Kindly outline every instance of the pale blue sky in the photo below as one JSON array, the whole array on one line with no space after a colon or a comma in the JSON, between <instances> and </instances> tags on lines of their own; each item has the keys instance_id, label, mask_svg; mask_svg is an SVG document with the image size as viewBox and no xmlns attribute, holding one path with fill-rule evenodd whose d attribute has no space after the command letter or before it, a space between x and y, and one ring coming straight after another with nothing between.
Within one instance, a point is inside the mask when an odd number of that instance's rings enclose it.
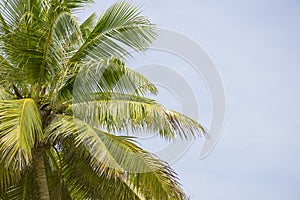
<instances>
[{"instance_id":1,"label":"pale blue sky","mask_svg":"<svg viewBox=\"0 0 300 200\"><path fill-rule=\"evenodd\" d=\"M179 176L186 192L190 195L192 200L249 200L257 199L272 200L300 200L300 78L300 0L233 0L227 1L205 0L188 0L184 1L158 0L145 1L135 0L134 3L142 4L145 10L144 15L148 16L152 22L162 27L178 31L188 36L201 45L207 52L216 65L223 79L227 100L227 112L223 135L213 152L203 160L198 160L200 141L197 141L187 153L173 165ZM100 13L115 1L95 0L96 4L91 7L85 14L93 10Z\"/></svg>"}]
</instances>

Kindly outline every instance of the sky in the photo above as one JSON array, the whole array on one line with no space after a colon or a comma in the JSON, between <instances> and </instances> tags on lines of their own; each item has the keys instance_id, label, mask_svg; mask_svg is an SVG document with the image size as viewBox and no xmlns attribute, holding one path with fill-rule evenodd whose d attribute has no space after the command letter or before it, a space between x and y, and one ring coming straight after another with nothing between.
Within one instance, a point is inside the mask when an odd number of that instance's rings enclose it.
<instances>
[{"instance_id":1,"label":"sky","mask_svg":"<svg viewBox=\"0 0 300 200\"><path fill-rule=\"evenodd\" d=\"M144 10L143 14L160 27L171 29L185 35L201 46L207 53L214 63L222 78L226 96L226 116L222 136L213 151L204 159L199 159L200 147L202 143L201 139L196 140L190 148L172 166L178 174L184 189L192 200L251 200L255 199L278 200L286 199L291 200L300 200L300 192L300 78L300 0L232 0L228 1L206 0L188 0L184 1L158 0L145 1L136 0L131 2L142 5ZM209 94L202 79L192 88L203 92L196 96L201 116L198 120L208 127L211 114ZM138 64L148 64L145 60L166 65L177 63L174 68L186 78L193 75L189 70L181 70L184 64L180 65L181 61L175 62L175 58L169 59L170 55L157 52L149 52L146 57L136 58ZM182 105L177 105L175 95L164 86L158 84L160 91L158 99L165 106L180 111ZM106 8L116 1L95 0L95 4L91 6L80 15L83 18L93 11L99 14Z\"/></svg>"}]
</instances>

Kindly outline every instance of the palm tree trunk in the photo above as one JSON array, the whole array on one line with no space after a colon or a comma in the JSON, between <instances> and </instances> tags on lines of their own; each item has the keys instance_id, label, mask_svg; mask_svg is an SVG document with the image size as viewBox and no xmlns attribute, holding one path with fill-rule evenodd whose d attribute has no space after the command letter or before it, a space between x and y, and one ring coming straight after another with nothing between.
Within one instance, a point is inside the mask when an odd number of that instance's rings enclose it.
<instances>
[{"instance_id":1,"label":"palm tree trunk","mask_svg":"<svg viewBox=\"0 0 300 200\"><path fill-rule=\"evenodd\" d=\"M38 194L40 200L50 200L49 190L48 187L46 173L45 169L45 165L43 155L43 150L42 148L38 148L34 155L33 162L33 166L35 170L36 174L36 175L35 179L37 184Z\"/></svg>"}]
</instances>

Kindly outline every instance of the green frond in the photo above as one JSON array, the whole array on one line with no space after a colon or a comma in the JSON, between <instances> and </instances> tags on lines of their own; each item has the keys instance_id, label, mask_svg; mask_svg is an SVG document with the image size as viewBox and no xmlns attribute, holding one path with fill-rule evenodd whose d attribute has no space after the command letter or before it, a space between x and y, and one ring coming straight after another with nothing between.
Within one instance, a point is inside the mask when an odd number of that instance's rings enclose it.
<instances>
[{"instance_id":1,"label":"green frond","mask_svg":"<svg viewBox=\"0 0 300 200\"><path fill-rule=\"evenodd\" d=\"M32 81L36 75L37 71L40 67L43 58L41 41L42 42L45 37L44 32L46 28L47 22L42 23L38 23L34 20L32 6L29 2L21 1L13 0L11 1L7 1L3 7L4 19L9 22L10 32L6 34L1 34L1 43L2 41L1 50L1 55L5 57L8 62L15 68L17 73L13 73L7 74L9 76L24 82ZM20 7L19 10L14 10L15 13L9 10L17 8L14 7ZM15 21L14 18L18 18ZM42 22L43 18L40 19Z\"/></svg>"},{"instance_id":2,"label":"green frond","mask_svg":"<svg viewBox=\"0 0 300 200\"><path fill-rule=\"evenodd\" d=\"M37 107L35 103L32 99L23 99L19 100L4 100L0 101L0 146L1 162L5 162L8 167L14 160L17 167L21 168L25 165L29 165L32 155L31 149L42 139L42 126L39 109Z\"/></svg>"},{"instance_id":3,"label":"green frond","mask_svg":"<svg viewBox=\"0 0 300 200\"><path fill-rule=\"evenodd\" d=\"M15 76L19 76L20 74L20 72L9 63L4 57L0 55L0 65L1 69L0 74L0 85L5 86L3 85L7 86L7 84L14 82L16 80ZM0 51L1 53L1 49Z\"/></svg>"},{"instance_id":4,"label":"green frond","mask_svg":"<svg viewBox=\"0 0 300 200\"><path fill-rule=\"evenodd\" d=\"M9 33L9 28L2 15L0 11L0 32L2 34L7 33L5 34ZM0 5L0 9L1 11L1 3Z\"/></svg>"},{"instance_id":5,"label":"green frond","mask_svg":"<svg viewBox=\"0 0 300 200\"><path fill-rule=\"evenodd\" d=\"M74 158L75 152L70 151L69 146L65 152L63 145L61 154L67 154L68 161L65 163L66 167L64 167L66 182L71 192L77 194L80 190L81 198L88 196L91 189L98 189L103 196L103 191L98 188L109 187L121 187L126 191L117 190L120 194L138 196L152 197L156 199L183 199L183 194L176 180L176 175L168 165L136 146L125 137L119 136L115 136L100 130L91 128L86 124L78 119L67 116L59 115L47 131L48 135L48 140L63 144L65 139L69 137L74 138L75 148L84 147L88 152L88 154L80 154ZM114 180L123 183L116 185L106 185ZM109 155L113 161L107 162L104 153ZM97 185L92 184L98 181L98 179L102 181ZM87 184L94 185L87 188ZM119 173L114 173L111 171L119 171ZM85 184L78 184L81 182L85 182ZM82 160L82 156L87 157ZM74 177L75 174L80 177ZM83 190L86 193L82 194Z\"/></svg>"},{"instance_id":6,"label":"green frond","mask_svg":"<svg viewBox=\"0 0 300 200\"><path fill-rule=\"evenodd\" d=\"M10 189L4 192L3 193L3 200L27 200L38 199L37 193L37 189L36 184L34 181L34 172L33 168L30 167L25 170L23 170L20 174L20 179L16 183L11 185Z\"/></svg>"},{"instance_id":7,"label":"green frond","mask_svg":"<svg viewBox=\"0 0 300 200\"><path fill-rule=\"evenodd\" d=\"M91 158L86 150L81 146L75 147L72 142L67 143L69 144L64 144L65 149L69 149L66 151L62 150L60 153L62 160L63 172L64 180L73 199L102 199L111 200L120 199L141 200L136 195L123 181L119 176L111 177L107 176L107 173L109 173L109 169L104 171L104 173L100 174L95 172L95 170L91 167L90 162Z\"/></svg>"},{"instance_id":8,"label":"green frond","mask_svg":"<svg viewBox=\"0 0 300 200\"><path fill-rule=\"evenodd\" d=\"M55 143L68 137L75 137L76 145L84 145L92 157L91 164L99 173L103 173L103 171L109 167L113 168L112 173L122 173L122 169L108 150L104 143L102 139L93 128L84 122L78 119L65 115L57 115L50 125L45 129L46 141L48 141L55 144ZM105 163L105 165L102 164Z\"/></svg>"},{"instance_id":9,"label":"green frond","mask_svg":"<svg viewBox=\"0 0 300 200\"><path fill-rule=\"evenodd\" d=\"M56 83L58 77L64 77L68 71L66 65L67 61L81 45L82 41L80 29L74 16L67 12L62 11L53 13L48 11L49 8L46 5L42 6L42 1L26 2L14 0L23 8L19 11L17 13L18 22L13 23L11 33L7 34L3 33L1 38L3 43L2 53L12 65L15 71L19 72L19 82L26 83L33 85L38 83L37 94L41 88L41 84L44 84L50 81ZM16 6L12 1L4 5L5 9ZM6 10L4 20L10 21L11 14ZM13 73L7 74L7 76L14 77Z\"/></svg>"},{"instance_id":10,"label":"green frond","mask_svg":"<svg viewBox=\"0 0 300 200\"><path fill-rule=\"evenodd\" d=\"M22 17L28 8L28 4L29 2L26 3L24 0L5 0L1 1L0 7L2 18L5 19L0 21L6 22L5 23L6 25L11 26L16 26L19 22Z\"/></svg>"},{"instance_id":11,"label":"green frond","mask_svg":"<svg viewBox=\"0 0 300 200\"><path fill-rule=\"evenodd\" d=\"M66 12L61 12L57 17L53 24L51 32L51 37L49 42L50 46L50 50L49 55L50 59L48 60L49 64L53 65L54 67L59 66L60 70L66 69L66 65L68 58L70 58L78 47L82 44L81 32L79 26L76 19L71 14Z\"/></svg>"},{"instance_id":12,"label":"green frond","mask_svg":"<svg viewBox=\"0 0 300 200\"><path fill-rule=\"evenodd\" d=\"M84 39L86 40L94 28L96 24L97 17L96 13L91 14L80 26L80 29Z\"/></svg>"},{"instance_id":13,"label":"green frond","mask_svg":"<svg viewBox=\"0 0 300 200\"><path fill-rule=\"evenodd\" d=\"M157 94L157 90L156 86L152 83L145 77L141 74L127 67L123 61L115 57L111 57L108 61L108 65L102 75L101 81L112 82L111 84L110 82L110 87L113 91L118 92L124 91L124 85L126 88L127 93L129 93L139 95L144 95L148 92L153 94ZM101 86L104 83L100 83Z\"/></svg>"},{"instance_id":14,"label":"green frond","mask_svg":"<svg viewBox=\"0 0 300 200\"><path fill-rule=\"evenodd\" d=\"M157 94L157 88L146 78L142 75L135 71L125 66L123 62L113 57L113 58L96 63L92 62L89 66L85 66L75 65L72 69L76 68L80 68L78 74L74 73L70 73L69 79L65 79L65 82L62 82L61 86L56 93L58 99L63 102L66 101L84 101L88 99L92 99L100 93L111 92L138 95L153 94Z\"/></svg>"},{"instance_id":15,"label":"green frond","mask_svg":"<svg viewBox=\"0 0 300 200\"><path fill-rule=\"evenodd\" d=\"M58 17L54 24L53 29L52 41L50 46L50 50L48 63L51 68L52 66L53 74L52 72L51 90L50 95L55 94L65 83L71 77L73 77L76 72L76 67L68 65L67 60L74 54L76 50L82 43L82 37L79 25L77 23L76 19L70 14L66 12L62 12Z\"/></svg>"},{"instance_id":16,"label":"green frond","mask_svg":"<svg viewBox=\"0 0 300 200\"><path fill-rule=\"evenodd\" d=\"M46 34L46 39L44 43L43 52L43 57L42 62L40 66L38 79L40 84L50 80L54 77L54 81L52 83L59 85L62 80L63 82L68 73L69 66L66 65L67 61L81 44L81 33L79 27L75 18L69 13L65 12L61 12L59 15L58 14L51 25L50 24L49 30ZM56 83L56 79L59 79ZM46 74L46 77L43 76Z\"/></svg>"},{"instance_id":17,"label":"green frond","mask_svg":"<svg viewBox=\"0 0 300 200\"><path fill-rule=\"evenodd\" d=\"M16 168L12 162L8 167L5 162L1 161L0 162L0 194L2 194L6 193L4 192L9 189L12 185L16 185L18 183L21 178L21 172L17 169ZM1 195L0 196L1 198Z\"/></svg>"},{"instance_id":18,"label":"green frond","mask_svg":"<svg viewBox=\"0 0 300 200\"><path fill-rule=\"evenodd\" d=\"M7 28L6 30L10 29L10 33L11 33L15 30L19 29L23 29L32 28L34 25L36 29L37 28L42 25L42 26L46 24L45 17L50 7L49 0L33 0L29 1L25 0L4 0L0 2L0 9L2 16L3 20L1 20L3 25L4 24L5 24Z\"/></svg>"},{"instance_id":19,"label":"green frond","mask_svg":"<svg viewBox=\"0 0 300 200\"><path fill-rule=\"evenodd\" d=\"M133 101L143 103L154 104L158 104L157 101L149 98L139 96L128 94L113 92L97 92L99 93L94 93L94 100L108 101L112 100L129 101Z\"/></svg>"},{"instance_id":20,"label":"green frond","mask_svg":"<svg viewBox=\"0 0 300 200\"><path fill-rule=\"evenodd\" d=\"M132 189L138 194L146 197L146 199L150 198L159 199L174 199L178 200L183 199L184 196L176 180L176 175L173 171L167 164L145 151L126 139L126 137L117 136L103 132L104 131L97 131L102 137L104 142L111 153L115 158L115 159L122 167L126 169L127 175L123 177L123 181ZM152 188L149 190L147 189Z\"/></svg>"},{"instance_id":21,"label":"green frond","mask_svg":"<svg viewBox=\"0 0 300 200\"><path fill-rule=\"evenodd\" d=\"M77 11L83 8L84 7L88 4L94 2L94 0L66 0L62 1L58 0L51 0L55 2L56 1L61 4L65 7L73 11Z\"/></svg>"},{"instance_id":22,"label":"green frond","mask_svg":"<svg viewBox=\"0 0 300 200\"><path fill-rule=\"evenodd\" d=\"M152 100L142 97L124 94L122 95L101 96L99 95L97 100L93 100L71 104L70 109L74 116L81 119L90 124L115 133L119 131L123 131L128 132L129 130L137 133L154 132L167 139L172 139L175 135L179 135L182 138L188 138L198 136L202 134L206 135L204 128L199 123L182 114L169 110Z\"/></svg>"},{"instance_id":23,"label":"green frond","mask_svg":"<svg viewBox=\"0 0 300 200\"><path fill-rule=\"evenodd\" d=\"M149 46L156 36L156 30L155 26L150 23L146 18L140 15L140 9L127 2L121 1L114 4L103 13L94 29L89 35L84 44L78 51L71 59L72 62L76 61L80 61L84 59L90 60L91 59L98 61L99 59L108 58L112 56L123 57L130 55L130 50L135 50L139 51L144 50Z\"/></svg>"},{"instance_id":24,"label":"green frond","mask_svg":"<svg viewBox=\"0 0 300 200\"><path fill-rule=\"evenodd\" d=\"M157 94L157 88L146 78L142 75L135 71L127 67L124 62L114 57L107 60L103 60L102 62L91 62L89 66L82 67L78 74L74 83L73 98L75 101L84 99L88 98L90 94L97 92L114 92L128 94L140 95L144 95L148 93Z\"/></svg>"}]
</instances>

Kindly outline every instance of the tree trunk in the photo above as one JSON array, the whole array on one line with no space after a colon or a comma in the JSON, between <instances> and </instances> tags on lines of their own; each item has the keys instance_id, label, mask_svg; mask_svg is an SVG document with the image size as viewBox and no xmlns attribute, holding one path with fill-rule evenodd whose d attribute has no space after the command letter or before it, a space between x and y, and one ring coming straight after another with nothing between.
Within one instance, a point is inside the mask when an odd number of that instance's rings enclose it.
<instances>
[{"instance_id":1,"label":"tree trunk","mask_svg":"<svg viewBox=\"0 0 300 200\"><path fill-rule=\"evenodd\" d=\"M36 173L36 177L35 178L37 186L39 199L42 200L50 200L49 190L48 187L46 173L44 160L43 155L43 150L44 149L40 148L35 151L33 159L33 166Z\"/></svg>"}]
</instances>

